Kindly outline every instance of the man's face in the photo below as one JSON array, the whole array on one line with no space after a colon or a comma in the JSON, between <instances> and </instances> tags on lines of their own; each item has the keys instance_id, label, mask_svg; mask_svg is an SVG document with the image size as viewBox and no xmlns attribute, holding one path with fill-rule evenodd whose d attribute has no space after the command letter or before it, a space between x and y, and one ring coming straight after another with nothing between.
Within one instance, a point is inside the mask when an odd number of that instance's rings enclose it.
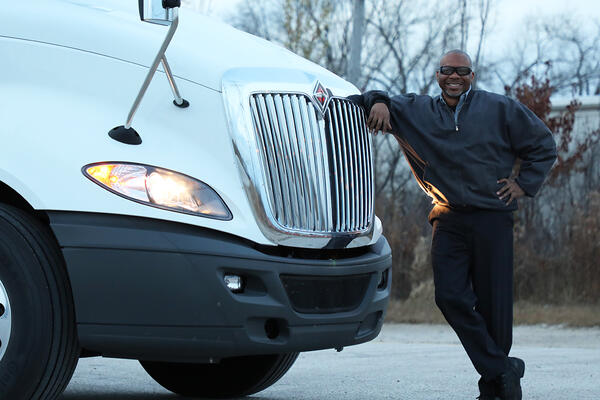
<instances>
[{"instance_id":1,"label":"man's face","mask_svg":"<svg viewBox=\"0 0 600 400\"><path fill-rule=\"evenodd\" d=\"M449 75L442 74L439 70L436 73L438 83L443 92L447 97L454 98L458 98L470 88L472 80L474 79L474 73L472 72L461 77L456 71ZM461 67L471 67L468 58L461 54L448 54L440 61L440 66Z\"/></svg>"}]
</instances>

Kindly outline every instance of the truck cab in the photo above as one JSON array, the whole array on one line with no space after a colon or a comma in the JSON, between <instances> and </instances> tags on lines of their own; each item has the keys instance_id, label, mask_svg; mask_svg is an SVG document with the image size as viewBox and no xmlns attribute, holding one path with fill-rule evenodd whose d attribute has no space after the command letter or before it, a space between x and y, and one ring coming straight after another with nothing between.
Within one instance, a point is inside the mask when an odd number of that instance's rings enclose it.
<instances>
[{"instance_id":1,"label":"truck cab","mask_svg":"<svg viewBox=\"0 0 600 400\"><path fill-rule=\"evenodd\" d=\"M373 149L363 110L345 98L359 91L349 82L283 48L193 12L173 6L178 24L161 64L147 86L131 119L128 115L170 26L141 21L142 6L131 0L31 0L0 9L0 220L0 399L56 399L66 387L80 357L97 356L137 359L158 383L178 394L201 397L235 397L255 393L274 383L291 367L299 352L349 346L375 339L380 331L390 295L392 254L374 210ZM134 144L113 132L123 126ZM173 100L174 86L182 98Z\"/></svg>"}]
</instances>

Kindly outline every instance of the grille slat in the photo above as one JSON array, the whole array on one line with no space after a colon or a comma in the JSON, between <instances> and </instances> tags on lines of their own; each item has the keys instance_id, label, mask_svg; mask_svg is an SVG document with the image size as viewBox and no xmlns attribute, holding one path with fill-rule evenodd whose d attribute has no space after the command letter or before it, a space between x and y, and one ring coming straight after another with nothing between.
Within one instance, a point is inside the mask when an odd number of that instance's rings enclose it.
<instances>
[{"instance_id":1,"label":"grille slat","mask_svg":"<svg viewBox=\"0 0 600 400\"><path fill-rule=\"evenodd\" d=\"M267 95L265 99L267 106L269 120L271 124L271 133L274 139L276 156L279 162L279 165L282 170L280 174L280 178L282 186L282 195L281 199L284 212L284 216L285 224L293 227L293 219L294 211L292 208L292 199L295 197L290 186L292 171L290 166L288 157L286 153L284 140L279 129L279 119L278 119L275 107L275 102L272 95Z\"/></svg>"},{"instance_id":2,"label":"grille slat","mask_svg":"<svg viewBox=\"0 0 600 400\"><path fill-rule=\"evenodd\" d=\"M371 213L370 211L372 204L370 197L373 195L371 188L371 179L370 160L369 156L371 151L364 151L362 155L365 166L365 170L366 172L363 179L365 186L365 206L364 210L365 214L365 219L364 224L368 224L371 219L370 218ZM360 136L363 142L363 146L366 150L370 148L369 139L369 134L368 129L366 125L366 116L360 112L361 124L360 124L362 133Z\"/></svg>"},{"instance_id":3,"label":"grille slat","mask_svg":"<svg viewBox=\"0 0 600 400\"><path fill-rule=\"evenodd\" d=\"M294 156L292 152L289 135L287 131L281 98L279 95L274 95L272 98L275 116L277 122L275 125L277 133L281 141L281 146L283 150L283 155L288 173L286 176L287 180L287 184L291 195L288 198L288 203L291 207L291 216L288 222L292 228L296 228L300 226L299 221L299 194L297 190L297 183L298 179L294 161Z\"/></svg>"},{"instance_id":4,"label":"grille slat","mask_svg":"<svg viewBox=\"0 0 600 400\"><path fill-rule=\"evenodd\" d=\"M305 98L297 96L298 106L301 120L300 121L306 140L306 150L310 168L307 175L310 175L310 185L312 189L313 209L313 214L312 218L315 231L319 229L318 227L321 220L321 216L322 212L319 199L320 195L318 183L314 178L317 174L316 155L314 140L315 140L312 130L310 119L308 114L307 103Z\"/></svg>"},{"instance_id":5,"label":"grille slat","mask_svg":"<svg viewBox=\"0 0 600 400\"><path fill-rule=\"evenodd\" d=\"M368 220L373 221L374 200L374 175L372 157L372 151L368 151L364 153L366 155L368 171L366 171L366 176L368 179L368 192L366 198L369 201L367 210L369 214L368 215ZM363 129L365 133L364 137L368 148L372 150L372 139L368 132L368 129L365 122L363 125Z\"/></svg>"},{"instance_id":6,"label":"grille slat","mask_svg":"<svg viewBox=\"0 0 600 400\"><path fill-rule=\"evenodd\" d=\"M261 93L250 96L250 107L264 172L266 193L273 218L284 229L309 233L356 233L367 230L372 222L373 189L371 144L364 114L361 108L345 99L333 98L322 117L317 114L315 106L308 96L302 94L274 93Z\"/></svg>"},{"instance_id":7,"label":"grille slat","mask_svg":"<svg viewBox=\"0 0 600 400\"><path fill-rule=\"evenodd\" d=\"M295 133L298 140L298 153L300 158L303 183L303 187L305 191L305 207L306 205L305 216L308 230L315 230L317 226L318 213L316 209L317 200L315 191L314 182L310 177L314 174L314 168L311 164L313 157L310 151L309 137L305 136L305 132L304 125L297 96L290 96L290 109L292 114Z\"/></svg>"},{"instance_id":8,"label":"grille slat","mask_svg":"<svg viewBox=\"0 0 600 400\"><path fill-rule=\"evenodd\" d=\"M344 187L344 164L343 153L344 151L340 139L339 134L342 130L342 124L335 101L332 101L332 112L335 123L335 128L331 133L332 138L331 142L333 147L337 154L336 163L338 173L335 180L337 199L338 200L337 207L337 218L336 231L341 231L344 229L343 222L345 218L346 200L346 194L347 192Z\"/></svg>"},{"instance_id":9,"label":"grille slat","mask_svg":"<svg viewBox=\"0 0 600 400\"><path fill-rule=\"evenodd\" d=\"M354 141L353 123L351 114L349 108L351 107L341 107L344 112L346 124L346 129L345 133L347 145L348 158L348 162L350 166L350 170L348 182L349 191L350 209L348 210L349 218L349 230L355 230L357 203L356 185L355 182L358 175L353 172L357 170L356 161L356 147Z\"/></svg>"},{"instance_id":10,"label":"grille slat","mask_svg":"<svg viewBox=\"0 0 600 400\"><path fill-rule=\"evenodd\" d=\"M329 212L326 199L329 195L327 187L327 179L326 175L327 168L324 163L323 156L326 146L321 133L322 129L320 128L314 108L308 101L306 105L309 118L311 125L311 131L313 140L317 173L316 179L317 181L319 197L319 203L320 227L324 232L327 228L326 227L327 216Z\"/></svg>"},{"instance_id":11,"label":"grille slat","mask_svg":"<svg viewBox=\"0 0 600 400\"><path fill-rule=\"evenodd\" d=\"M343 186L345 201L345 205L344 212L345 216L344 225L344 230L347 231L351 230L351 222L352 196L351 190L352 190L350 179L353 173L350 157L350 150L349 142L346 137L349 130L347 116L343 107L341 107L340 102L336 100L336 106L340 115L340 119L342 123L342 130L340 130L339 135L341 139L342 152L344 164L344 177Z\"/></svg>"},{"instance_id":12,"label":"grille slat","mask_svg":"<svg viewBox=\"0 0 600 400\"><path fill-rule=\"evenodd\" d=\"M350 114L351 114L353 130L352 135L354 146L356 150L354 155L355 159L356 170L363 171L361 159L362 148L360 145L359 132L360 134L358 117L356 108L353 104L350 108ZM362 229L362 219L363 221L362 213L364 208L362 192L362 177L357 174L354 177L356 200L357 201L356 208L356 219L354 222L354 230Z\"/></svg>"},{"instance_id":13,"label":"grille slat","mask_svg":"<svg viewBox=\"0 0 600 400\"><path fill-rule=\"evenodd\" d=\"M259 96L255 101L255 107L252 112L255 118L255 126L260 126L261 145L263 146L263 159L266 158L268 171L268 184L272 194L270 201L272 209L276 214L276 219L285 219L285 214L282 200L284 191L280 174L283 169L279 159L275 151L276 147L275 142L270 130L270 126L264 96Z\"/></svg>"},{"instance_id":14,"label":"grille slat","mask_svg":"<svg viewBox=\"0 0 600 400\"><path fill-rule=\"evenodd\" d=\"M334 204L335 214L332 211L332 218L336 217L332 222L332 230L339 231L340 215L340 191L337 183L339 178L338 161L338 152L336 148L330 148L328 156L331 167L331 179L334 189L332 192L332 203ZM336 127L334 127L334 114L330 106L326 112L326 118L328 122L328 132L330 140L330 143L334 143L334 134Z\"/></svg>"},{"instance_id":15,"label":"grille slat","mask_svg":"<svg viewBox=\"0 0 600 400\"><path fill-rule=\"evenodd\" d=\"M281 99L282 105L282 116L280 113L280 119L283 119L283 124L287 133L287 137L286 144L289 148L290 154L290 159L294 172L294 187L297 194L296 204L298 208L298 222L300 227L307 226L307 215L311 206L307 202L307 189L304 185L305 177L305 170L301 164L302 160L299 148L298 138L296 134L296 129L290 103L289 96L277 96Z\"/></svg>"}]
</instances>

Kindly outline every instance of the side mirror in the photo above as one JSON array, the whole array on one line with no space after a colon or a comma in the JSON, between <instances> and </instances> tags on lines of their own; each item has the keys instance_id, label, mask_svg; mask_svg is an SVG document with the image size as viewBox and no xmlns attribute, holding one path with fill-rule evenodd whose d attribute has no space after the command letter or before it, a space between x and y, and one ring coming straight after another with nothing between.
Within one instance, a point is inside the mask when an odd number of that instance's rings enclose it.
<instances>
[{"instance_id":1,"label":"side mirror","mask_svg":"<svg viewBox=\"0 0 600 400\"><path fill-rule=\"evenodd\" d=\"M168 26L174 21L174 8L181 6L181 0L138 0L140 19L143 21L156 24Z\"/></svg>"}]
</instances>

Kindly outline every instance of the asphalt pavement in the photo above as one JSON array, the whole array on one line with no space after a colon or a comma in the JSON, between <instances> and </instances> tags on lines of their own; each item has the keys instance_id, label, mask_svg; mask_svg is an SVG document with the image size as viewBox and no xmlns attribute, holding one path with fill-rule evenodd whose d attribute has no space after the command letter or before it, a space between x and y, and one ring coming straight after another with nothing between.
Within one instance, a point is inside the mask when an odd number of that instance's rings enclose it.
<instances>
[{"instance_id":1,"label":"asphalt pavement","mask_svg":"<svg viewBox=\"0 0 600 400\"><path fill-rule=\"evenodd\" d=\"M303 353L288 373L273 386L245 399L264 400L365 400L375 399L424 400L454 400L475 399L477 395L477 375L452 330L445 325L424 325L386 324L378 338L371 342L346 348L341 353L331 350ZM600 400L600 328L583 328L573 329L556 326L522 326L515 328L512 355L523 358L528 365L522 383L525 400ZM99 358L80 359L80 361L70 384L60 400L180 400L185 399L169 392L154 382L136 361Z\"/></svg>"}]
</instances>

